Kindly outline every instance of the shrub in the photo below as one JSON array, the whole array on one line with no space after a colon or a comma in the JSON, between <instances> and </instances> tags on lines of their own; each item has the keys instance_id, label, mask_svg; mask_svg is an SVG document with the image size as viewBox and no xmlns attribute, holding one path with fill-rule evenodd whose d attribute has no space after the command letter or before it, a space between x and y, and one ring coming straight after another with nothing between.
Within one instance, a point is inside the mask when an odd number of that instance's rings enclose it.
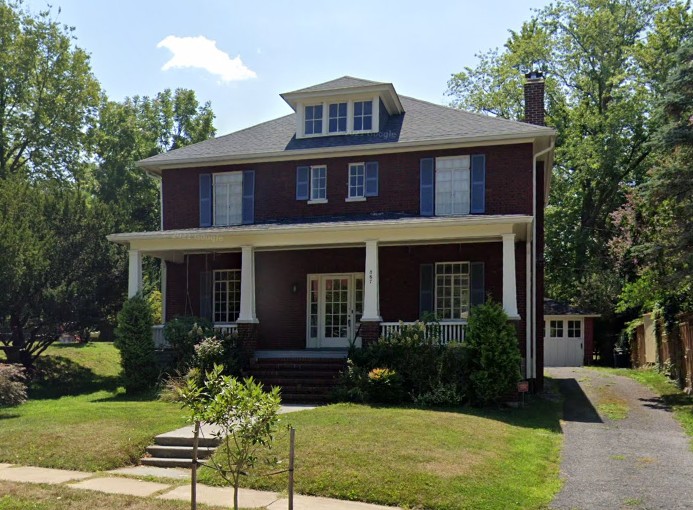
<instances>
[{"instance_id":1,"label":"shrub","mask_svg":"<svg viewBox=\"0 0 693 510\"><path fill-rule=\"evenodd\" d=\"M356 366L353 359L347 359L347 369L341 373L337 384L332 393L332 399L341 402L349 402L362 403L368 401L368 392L367 388L368 382L368 371L362 367Z\"/></svg>"},{"instance_id":2,"label":"shrub","mask_svg":"<svg viewBox=\"0 0 693 510\"><path fill-rule=\"evenodd\" d=\"M521 377L520 368L521 357L518 347L518 339L515 327L508 322L508 317L500 304L490 302L473 308L470 314L465 334L465 343L467 351L465 366L468 379L469 396L473 402L482 405L496 401L513 390Z\"/></svg>"},{"instance_id":3,"label":"shrub","mask_svg":"<svg viewBox=\"0 0 693 510\"><path fill-rule=\"evenodd\" d=\"M116 331L115 346L119 349L121 356L121 364L123 371L123 383L128 393L139 391L153 387L159 376L155 356L155 350L152 332L152 322L151 309L147 300L138 294L125 302L117 318L118 325Z\"/></svg>"},{"instance_id":4,"label":"shrub","mask_svg":"<svg viewBox=\"0 0 693 510\"><path fill-rule=\"evenodd\" d=\"M188 316L181 316L173 319L165 324L164 329L164 336L167 341L175 353L176 362L178 365L190 363L195 353L194 346L200 342L205 338L213 336L214 332L211 322L207 319L198 317Z\"/></svg>"},{"instance_id":5,"label":"shrub","mask_svg":"<svg viewBox=\"0 0 693 510\"><path fill-rule=\"evenodd\" d=\"M374 368L368 374L368 394L370 401L380 403L396 403L401 401L403 397L402 384L402 379L396 371L386 368Z\"/></svg>"},{"instance_id":6,"label":"shrub","mask_svg":"<svg viewBox=\"0 0 693 510\"><path fill-rule=\"evenodd\" d=\"M27 400L26 374L25 370L21 365L9 364L0 364L0 407L8 407L20 405Z\"/></svg>"},{"instance_id":7,"label":"shrub","mask_svg":"<svg viewBox=\"0 0 693 510\"><path fill-rule=\"evenodd\" d=\"M242 355L238 340L237 334L228 334L204 338L201 342L194 346L195 354L191 362L191 366L198 369L203 374L209 371L216 365L221 365L223 375L239 375L242 364Z\"/></svg>"},{"instance_id":8,"label":"shrub","mask_svg":"<svg viewBox=\"0 0 693 510\"><path fill-rule=\"evenodd\" d=\"M451 407L460 405L463 401L463 396L458 390L457 385L450 383L442 383L428 391L414 397L414 403L424 407Z\"/></svg>"}]
</instances>

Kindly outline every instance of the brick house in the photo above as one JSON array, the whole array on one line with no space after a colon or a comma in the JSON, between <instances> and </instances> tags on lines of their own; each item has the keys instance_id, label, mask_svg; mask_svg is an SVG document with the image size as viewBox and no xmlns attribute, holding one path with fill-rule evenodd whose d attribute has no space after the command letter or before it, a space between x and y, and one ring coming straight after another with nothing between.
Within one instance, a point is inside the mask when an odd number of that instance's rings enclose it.
<instances>
[{"instance_id":1,"label":"brick house","mask_svg":"<svg viewBox=\"0 0 693 510\"><path fill-rule=\"evenodd\" d=\"M236 330L255 360L282 360L286 369L302 361L342 358L351 342L368 343L429 311L441 318L444 341L462 340L469 308L489 298L501 303L516 326L525 375L540 388L543 369L543 212L550 179L555 131L544 126L544 84L540 73L528 74L525 88L526 122L518 122L470 113L399 95L392 84L345 77L281 95L295 113L233 133L139 161L141 169L161 179L162 225L159 231L112 234L108 239L129 247L129 295L141 288L142 256L161 258L165 320L180 315L208 316L218 327Z\"/></svg>"}]
</instances>

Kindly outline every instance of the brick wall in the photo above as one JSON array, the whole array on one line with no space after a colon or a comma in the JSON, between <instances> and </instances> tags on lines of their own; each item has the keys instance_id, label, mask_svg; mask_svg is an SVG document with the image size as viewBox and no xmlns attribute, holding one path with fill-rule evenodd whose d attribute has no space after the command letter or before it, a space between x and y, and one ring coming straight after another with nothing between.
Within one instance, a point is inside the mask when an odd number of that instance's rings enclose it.
<instances>
[{"instance_id":1,"label":"brick wall","mask_svg":"<svg viewBox=\"0 0 693 510\"><path fill-rule=\"evenodd\" d=\"M539 75L535 78L531 78L527 74L527 80L524 86L525 112L525 122L532 124L543 126L545 125L545 104L544 100L545 84L544 79Z\"/></svg>"},{"instance_id":2,"label":"brick wall","mask_svg":"<svg viewBox=\"0 0 693 510\"><path fill-rule=\"evenodd\" d=\"M255 170L256 179L255 206L256 223L269 222L278 219L300 219L313 216L354 215L375 212L392 212L419 215L419 166L421 158L430 157L486 153L486 214L531 214L532 208L531 200L532 144L500 145L499 146L389 154L374 156L356 156L345 158L317 158L287 162L260 163L245 165L227 165L203 168L169 169L162 171L164 229L194 228L199 226L199 173ZM344 202L347 195L348 163L364 161L379 161L379 196L369 198L364 202ZM314 165L327 164L327 204L310 204L295 200L296 166L301 165Z\"/></svg>"}]
</instances>

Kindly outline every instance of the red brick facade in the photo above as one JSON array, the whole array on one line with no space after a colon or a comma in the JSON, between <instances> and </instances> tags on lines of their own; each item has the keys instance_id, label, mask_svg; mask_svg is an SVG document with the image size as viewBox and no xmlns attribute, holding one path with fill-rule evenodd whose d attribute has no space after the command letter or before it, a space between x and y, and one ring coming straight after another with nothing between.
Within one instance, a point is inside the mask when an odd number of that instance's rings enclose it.
<instances>
[{"instance_id":1,"label":"red brick facade","mask_svg":"<svg viewBox=\"0 0 693 510\"><path fill-rule=\"evenodd\" d=\"M276 220L299 219L318 216L351 215L380 212L419 214L419 177L420 159L430 157L475 154L486 154L486 215L511 214L532 215L531 185L532 144L518 144L436 151L406 152L363 157L333 158L328 157L293 161L220 166L209 168L165 169L162 178L164 222L164 230L199 227L199 176L201 173L255 170L255 223L261 223ZM362 202L346 202L349 163L364 161L379 161L379 195ZM327 204L311 204L296 200L296 167L300 165L316 165L327 164Z\"/></svg>"}]
</instances>

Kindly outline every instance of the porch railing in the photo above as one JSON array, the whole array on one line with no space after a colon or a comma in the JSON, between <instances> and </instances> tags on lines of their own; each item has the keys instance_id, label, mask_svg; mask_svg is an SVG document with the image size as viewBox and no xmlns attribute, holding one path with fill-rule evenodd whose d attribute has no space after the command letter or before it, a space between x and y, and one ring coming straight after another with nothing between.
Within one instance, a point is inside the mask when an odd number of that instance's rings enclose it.
<instances>
[{"instance_id":1,"label":"porch railing","mask_svg":"<svg viewBox=\"0 0 693 510\"><path fill-rule=\"evenodd\" d=\"M159 325L154 325L152 328L152 333L154 344L156 349L165 349L170 347L168 342L165 338L164 333L164 324ZM228 334L236 332L238 326L234 323L218 323L213 325L216 333L224 334Z\"/></svg>"},{"instance_id":2,"label":"porch railing","mask_svg":"<svg viewBox=\"0 0 693 510\"><path fill-rule=\"evenodd\" d=\"M441 344L447 344L451 342L463 342L465 333L466 321L448 321L437 323L428 323L426 327L425 339L438 338ZM412 326L416 324L415 322L382 322L380 332L382 337L387 337L400 332L403 326Z\"/></svg>"}]
</instances>

